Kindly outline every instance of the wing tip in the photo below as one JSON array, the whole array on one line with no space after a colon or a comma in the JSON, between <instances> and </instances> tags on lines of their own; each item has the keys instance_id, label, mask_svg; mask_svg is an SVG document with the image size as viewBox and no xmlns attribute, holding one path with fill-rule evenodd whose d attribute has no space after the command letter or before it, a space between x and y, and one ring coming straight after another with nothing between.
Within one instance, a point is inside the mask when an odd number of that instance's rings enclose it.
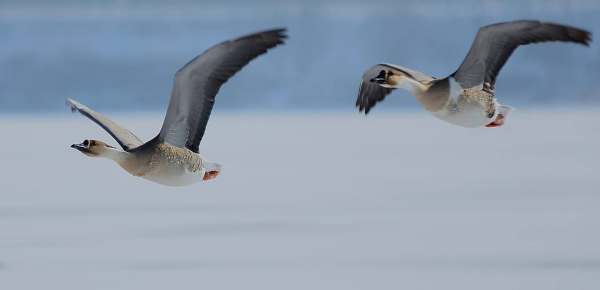
<instances>
[{"instance_id":1,"label":"wing tip","mask_svg":"<svg viewBox=\"0 0 600 290\"><path fill-rule=\"evenodd\" d=\"M70 98L66 98L65 103L66 107L67 105L71 111L71 112L75 113L78 109L78 102Z\"/></svg>"},{"instance_id":2,"label":"wing tip","mask_svg":"<svg viewBox=\"0 0 600 290\"><path fill-rule=\"evenodd\" d=\"M368 115L368 114L370 110L371 109L365 106L363 105L365 104L360 104L356 106L358 109L359 114L361 114Z\"/></svg>"},{"instance_id":3,"label":"wing tip","mask_svg":"<svg viewBox=\"0 0 600 290\"><path fill-rule=\"evenodd\" d=\"M271 30L275 35L275 36L277 39L277 44L285 44L285 42L288 38L289 37L287 33L288 32L287 28L283 27L279 28L276 28L272 30Z\"/></svg>"},{"instance_id":4,"label":"wing tip","mask_svg":"<svg viewBox=\"0 0 600 290\"><path fill-rule=\"evenodd\" d=\"M593 40L592 36L593 36L591 32L585 30L581 30L581 31L583 34L582 38L581 39L581 44L585 46L589 47L591 43Z\"/></svg>"},{"instance_id":5,"label":"wing tip","mask_svg":"<svg viewBox=\"0 0 600 290\"><path fill-rule=\"evenodd\" d=\"M271 48L278 45L283 44L288 37L287 32L287 27L278 27L270 29L254 32L240 37L232 40L225 41L225 43L238 41L243 40L251 39L260 43L267 46L267 48Z\"/></svg>"},{"instance_id":6,"label":"wing tip","mask_svg":"<svg viewBox=\"0 0 600 290\"><path fill-rule=\"evenodd\" d=\"M565 26L566 30L567 38L568 36L569 41L573 42L589 47L591 42L592 42L592 34L591 32L584 29L579 28L570 26Z\"/></svg>"},{"instance_id":7,"label":"wing tip","mask_svg":"<svg viewBox=\"0 0 600 290\"><path fill-rule=\"evenodd\" d=\"M364 81L363 79L360 86L358 96L355 105L358 109L359 113L364 113L364 116L368 114L372 107L373 106L369 104L369 99L367 95L365 93L365 86L366 86Z\"/></svg>"},{"instance_id":8,"label":"wing tip","mask_svg":"<svg viewBox=\"0 0 600 290\"><path fill-rule=\"evenodd\" d=\"M70 98L66 98L65 103L69 108L70 108L71 112L81 112L81 113L86 110L90 110L88 107L82 104L75 100Z\"/></svg>"},{"instance_id":9,"label":"wing tip","mask_svg":"<svg viewBox=\"0 0 600 290\"><path fill-rule=\"evenodd\" d=\"M553 26L562 28L565 34L567 39L561 41L573 42L589 47L592 40L592 32L577 27L551 22L539 22L542 24L553 25Z\"/></svg>"},{"instance_id":10,"label":"wing tip","mask_svg":"<svg viewBox=\"0 0 600 290\"><path fill-rule=\"evenodd\" d=\"M251 34L250 37L255 36L257 36L268 42L272 42L273 46L284 44L286 39L288 39L287 28L285 27L279 27L271 29L262 31Z\"/></svg>"},{"instance_id":11,"label":"wing tip","mask_svg":"<svg viewBox=\"0 0 600 290\"><path fill-rule=\"evenodd\" d=\"M371 107L364 106L362 111L366 117L366 115L368 115L371 109Z\"/></svg>"},{"instance_id":12,"label":"wing tip","mask_svg":"<svg viewBox=\"0 0 600 290\"><path fill-rule=\"evenodd\" d=\"M360 100L361 98L359 95L359 101L358 99L354 107L358 108L358 112L361 113L368 114L369 109L367 109L363 102Z\"/></svg>"},{"instance_id":13,"label":"wing tip","mask_svg":"<svg viewBox=\"0 0 600 290\"><path fill-rule=\"evenodd\" d=\"M491 24L480 27L480 31L488 29L493 29L494 27L509 24L527 24L534 25L534 27L540 27L549 26L557 29L562 30L563 38L565 39L554 39L558 41L572 42L581 44L585 46L589 46L592 41L592 33L586 30L572 26L554 22L549 22L537 20L529 19L523 19L521 20L517 20L501 22Z\"/></svg>"},{"instance_id":14,"label":"wing tip","mask_svg":"<svg viewBox=\"0 0 600 290\"><path fill-rule=\"evenodd\" d=\"M359 110L359 113L363 113L364 115L368 115L372 107L373 106L369 106L368 101L367 102L361 101L357 106Z\"/></svg>"}]
</instances>

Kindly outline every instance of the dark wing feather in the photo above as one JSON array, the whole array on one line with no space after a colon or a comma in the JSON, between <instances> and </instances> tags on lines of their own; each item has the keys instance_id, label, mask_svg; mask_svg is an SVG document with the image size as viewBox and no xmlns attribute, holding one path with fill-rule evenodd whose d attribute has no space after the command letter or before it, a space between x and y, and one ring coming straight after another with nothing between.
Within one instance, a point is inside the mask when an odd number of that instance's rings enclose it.
<instances>
[{"instance_id":1,"label":"dark wing feather","mask_svg":"<svg viewBox=\"0 0 600 290\"><path fill-rule=\"evenodd\" d=\"M199 144L203 136L217 94L221 86L225 82L252 60L258 56L265 53L271 48L283 43L286 37L284 28L256 33L233 40L227 41L212 47L189 62L176 73L174 84L167 112L162 128L158 137L159 141L166 142L172 145L188 149L194 152L198 152Z\"/></svg>"},{"instance_id":2,"label":"dark wing feather","mask_svg":"<svg viewBox=\"0 0 600 290\"><path fill-rule=\"evenodd\" d=\"M369 80L376 77L383 68L381 65L376 65L364 73L361 82L355 106L358 107L359 111L368 114L372 107L373 107L379 102L383 101L387 95L388 95L395 89L383 87L378 84Z\"/></svg>"},{"instance_id":3,"label":"dark wing feather","mask_svg":"<svg viewBox=\"0 0 600 290\"><path fill-rule=\"evenodd\" d=\"M119 144L124 150L129 151L142 145L143 143L138 137L128 130L120 126L116 123L99 113L94 111L86 106L78 102L71 99L67 99L66 103L70 108L73 112L77 111L99 125L111 135Z\"/></svg>"},{"instance_id":4,"label":"dark wing feather","mask_svg":"<svg viewBox=\"0 0 600 290\"><path fill-rule=\"evenodd\" d=\"M355 106L358 107L359 111L368 114L371 109L379 102L383 101L387 95L391 93L395 88L384 87L371 81L373 78L377 77L382 70L390 71L397 75L402 76L404 80L409 80L413 82L419 82L423 84L427 84L434 80L434 78L421 72L397 65L387 64L379 64L372 67L363 74Z\"/></svg>"},{"instance_id":5,"label":"dark wing feather","mask_svg":"<svg viewBox=\"0 0 600 290\"><path fill-rule=\"evenodd\" d=\"M516 21L494 24L480 28L474 41L465 59L453 76L465 88L484 85L490 89L494 88L496 77L504 64L516 48L520 45L543 42L553 41L572 42L582 44L588 46L591 40L591 36L590 32L578 28L552 23L547 23L529 20Z\"/></svg>"}]
</instances>

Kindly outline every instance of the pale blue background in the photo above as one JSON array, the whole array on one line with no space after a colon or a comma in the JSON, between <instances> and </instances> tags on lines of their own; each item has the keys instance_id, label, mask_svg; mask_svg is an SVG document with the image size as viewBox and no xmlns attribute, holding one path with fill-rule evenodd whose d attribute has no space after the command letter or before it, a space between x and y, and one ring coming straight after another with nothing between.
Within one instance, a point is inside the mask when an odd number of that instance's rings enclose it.
<instances>
[{"instance_id":1,"label":"pale blue background","mask_svg":"<svg viewBox=\"0 0 600 290\"><path fill-rule=\"evenodd\" d=\"M600 2L583 0L569 1L429 1L178 1L27 1L3 0L0 4L0 111L62 111L64 97L72 97L101 110L162 111L168 99L173 74L183 64L210 46L224 40L259 30L275 27L288 27L290 38L287 46L278 48L246 68L225 86L217 101L216 110L335 110L352 111L359 79L365 69L378 62L391 62L418 69L436 76L444 76L454 71L463 59L478 28L489 23L525 18L562 22L582 27L595 32L600 31ZM574 45L553 44L519 49L501 73L496 92L507 103L518 106L574 105L585 106L598 104L600 86L597 82L600 71L600 51L595 41L590 48ZM416 102L406 93L398 93L377 110L416 107Z\"/></svg>"},{"instance_id":2,"label":"pale blue background","mask_svg":"<svg viewBox=\"0 0 600 290\"><path fill-rule=\"evenodd\" d=\"M353 108L361 73L373 64L384 61L402 64L440 77L452 72L463 58L479 26L498 21L533 18L569 23L600 32L600 1L247 1L34 1L0 0L0 213L0 290L160 290L256 290L447 290L600 290L600 171L599 48L595 41L590 48L575 45L551 44L519 49L500 75L496 93L502 101L518 108L500 129L467 129L441 122L417 107L415 100L407 92L396 92L366 118ZM81 115L69 113L63 101L70 96L100 111L146 140L155 136L161 126L174 72L191 58L216 42L258 30L282 26L289 27L289 43L256 60L227 83L219 96L200 149L203 156L224 166L217 180L179 188L165 187L129 175L111 161L88 158L68 146L89 137L119 146L103 129Z\"/></svg>"}]
</instances>

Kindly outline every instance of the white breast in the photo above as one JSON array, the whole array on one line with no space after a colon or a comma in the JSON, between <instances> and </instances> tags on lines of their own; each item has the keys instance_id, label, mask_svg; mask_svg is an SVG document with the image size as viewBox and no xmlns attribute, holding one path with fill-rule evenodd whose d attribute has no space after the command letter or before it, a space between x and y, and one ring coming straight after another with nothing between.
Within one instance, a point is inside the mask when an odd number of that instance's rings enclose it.
<instances>
[{"instance_id":1,"label":"white breast","mask_svg":"<svg viewBox=\"0 0 600 290\"><path fill-rule=\"evenodd\" d=\"M197 172L192 172L183 166L181 166L178 164L166 164L158 167L154 170L143 176L143 178L161 184L169 186L184 186L193 184L202 181L202 177L204 176L204 170L200 168Z\"/></svg>"},{"instance_id":2,"label":"white breast","mask_svg":"<svg viewBox=\"0 0 600 290\"><path fill-rule=\"evenodd\" d=\"M490 124L496 117L488 118L485 109L480 105L476 103L470 103L464 105L457 108L454 106L450 106L440 111L433 113L434 116L440 119L450 123L456 125L469 128L480 127Z\"/></svg>"}]
</instances>

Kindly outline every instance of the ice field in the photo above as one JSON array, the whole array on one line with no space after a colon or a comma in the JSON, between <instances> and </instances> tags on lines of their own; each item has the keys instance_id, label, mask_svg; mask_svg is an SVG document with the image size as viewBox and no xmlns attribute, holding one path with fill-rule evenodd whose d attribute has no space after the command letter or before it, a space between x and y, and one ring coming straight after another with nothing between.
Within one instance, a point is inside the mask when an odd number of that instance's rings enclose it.
<instances>
[{"instance_id":1,"label":"ice field","mask_svg":"<svg viewBox=\"0 0 600 290\"><path fill-rule=\"evenodd\" d=\"M597 111L517 110L502 129L465 129L448 125L422 112L376 112L366 118L354 112L318 114L253 114L214 113L200 151L225 167L216 181L183 188L167 188L129 175L110 161L89 159L68 146L89 137L117 143L92 122L78 115L5 115L0 118L0 131L4 135L0 155L0 280L1 289L303 289L600 289L600 115ZM109 115L145 139L154 136L162 121L162 115Z\"/></svg>"}]
</instances>

